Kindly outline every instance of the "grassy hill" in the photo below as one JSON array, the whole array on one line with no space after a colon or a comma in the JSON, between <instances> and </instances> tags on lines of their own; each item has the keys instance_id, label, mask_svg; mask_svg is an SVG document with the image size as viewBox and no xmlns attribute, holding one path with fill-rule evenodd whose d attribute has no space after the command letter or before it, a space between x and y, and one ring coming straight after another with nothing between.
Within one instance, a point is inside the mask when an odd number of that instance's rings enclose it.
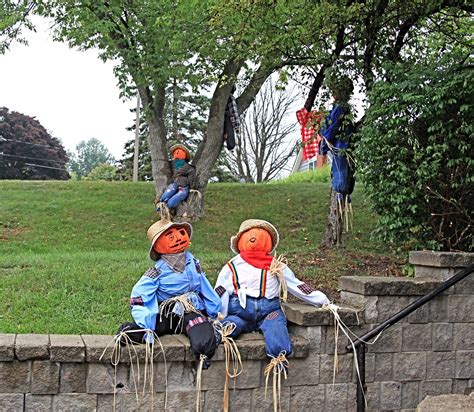
<instances>
[{"instance_id":1,"label":"grassy hill","mask_svg":"<svg viewBox=\"0 0 474 412\"><path fill-rule=\"evenodd\" d=\"M0 315L0 331L23 333L113 333L120 322L129 320L128 300L131 288L141 275L153 263L146 257L149 245L145 235L147 227L158 218L153 208L154 192L152 183L104 182L0 181L0 297L2 304ZM191 252L200 259L207 276L214 282L220 269L232 255L229 248L229 240L244 219L259 218L271 221L279 229L281 240L278 252L286 255L295 273L337 300L337 277L347 274L399 274L403 258L392 253L387 247L370 240L376 217L369 212L360 189L354 193L354 230L346 236L346 248L336 251L324 251L317 248L324 231L328 203L329 185L325 183L257 184L210 184L206 196L206 217L194 225Z\"/></svg>"}]
</instances>

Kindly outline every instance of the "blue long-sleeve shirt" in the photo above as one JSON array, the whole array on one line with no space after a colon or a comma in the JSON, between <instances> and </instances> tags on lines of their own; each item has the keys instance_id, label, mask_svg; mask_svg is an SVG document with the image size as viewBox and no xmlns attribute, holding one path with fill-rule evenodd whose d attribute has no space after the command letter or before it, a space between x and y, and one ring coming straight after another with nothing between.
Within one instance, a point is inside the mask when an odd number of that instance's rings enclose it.
<instances>
[{"instance_id":1,"label":"blue long-sleeve shirt","mask_svg":"<svg viewBox=\"0 0 474 412\"><path fill-rule=\"evenodd\" d=\"M185 256L186 264L183 273L177 272L168 265L164 259L158 260L153 268L148 270L133 287L131 295L131 313L136 323L142 328L154 330L159 310L159 304L168 299L180 295L189 293L189 299L197 310L206 311L209 316L216 317L221 307L220 298L214 290L200 267L199 262L190 252L186 251Z\"/></svg>"},{"instance_id":2,"label":"blue long-sleeve shirt","mask_svg":"<svg viewBox=\"0 0 474 412\"><path fill-rule=\"evenodd\" d=\"M321 133L324 138L321 143L321 153L326 155L329 150L327 143L328 142L335 147L339 149L348 149L349 143L342 139L337 139L336 137L340 132L340 127L345 115L348 113L348 108L340 104L335 103L331 111L325 118L324 124L321 129Z\"/></svg>"}]
</instances>

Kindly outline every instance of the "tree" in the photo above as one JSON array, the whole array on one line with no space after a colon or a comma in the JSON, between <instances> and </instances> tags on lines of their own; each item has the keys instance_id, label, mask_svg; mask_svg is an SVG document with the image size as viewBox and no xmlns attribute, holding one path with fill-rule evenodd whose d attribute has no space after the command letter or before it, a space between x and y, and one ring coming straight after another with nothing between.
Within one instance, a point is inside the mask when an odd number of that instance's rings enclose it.
<instances>
[{"instance_id":1,"label":"tree","mask_svg":"<svg viewBox=\"0 0 474 412\"><path fill-rule=\"evenodd\" d=\"M0 112L0 179L28 179L32 180L43 179L59 179L64 180L68 179L69 175L65 167L67 160L66 152L58 138L53 138L35 118L1 107Z\"/></svg>"},{"instance_id":2,"label":"tree","mask_svg":"<svg viewBox=\"0 0 474 412\"><path fill-rule=\"evenodd\" d=\"M291 139L291 133L295 130L296 126L293 120L289 122L286 118L289 110L296 101L296 96L277 88L275 83L270 77L262 88L254 101L245 114L240 136L234 151L228 153L227 158L230 169L233 173L249 182L261 182L270 180L285 168L290 158L294 156L297 146Z\"/></svg>"},{"instance_id":3,"label":"tree","mask_svg":"<svg viewBox=\"0 0 474 412\"><path fill-rule=\"evenodd\" d=\"M68 166L70 171L75 173L79 179L87 175L97 166L105 163L110 164L114 162L114 159L105 146L97 138L92 138L87 141L82 141L76 145L76 152L70 154L70 160Z\"/></svg>"},{"instance_id":4,"label":"tree","mask_svg":"<svg viewBox=\"0 0 474 412\"><path fill-rule=\"evenodd\" d=\"M26 43L24 39L21 37L22 29L33 29L33 26L30 20L31 13L36 6L36 1L20 0L16 1L6 0L0 0L0 54L4 53L9 49L11 44L15 41Z\"/></svg>"},{"instance_id":5,"label":"tree","mask_svg":"<svg viewBox=\"0 0 474 412\"><path fill-rule=\"evenodd\" d=\"M423 59L413 55L409 66L400 63L387 67L391 82L375 82L370 95L371 105L366 115L368 121L362 130L357 155L365 160L361 168L367 194L379 218L377 234L383 241L405 241L412 248L422 247L435 249L473 251L473 214L474 204L472 160L474 156L472 142L474 118L474 76L472 69L471 49L467 45L448 42L444 39L441 43L431 41L428 53L423 54ZM456 30L451 30L450 36L456 35Z\"/></svg>"},{"instance_id":6,"label":"tree","mask_svg":"<svg viewBox=\"0 0 474 412\"><path fill-rule=\"evenodd\" d=\"M118 180L117 172L118 172L117 168L110 164L105 163L95 166L84 178L84 180L102 180L109 181Z\"/></svg>"},{"instance_id":7,"label":"tree","mask_svg":"<svg viewBox=\"0 0 474 412\"><path fill-rule=\"evenodd\" d=\"M103 59L112 59L118 62L115 71L124 95L131 96L138 89L146 113L149 130L149 144L152 162L152 169L156 192L160 194L171 178L171 167L167 160L169 139L164 118L166 104L170 102L165 90L175 82L186 84L186 89L197 95L204 94L209 86L215 86L206 117L206 132L197 149L193 162L197 168L200 191L204 192L215 164L222 150L222 136L225 106L232 87L238 76L247 75L242 93L238 100L240 110L244 111L252 101L265 80L274 70L282 65L281 59L269 50L264 54L255 55L250 38L243 38L236 34L236 30L245 24L246 15L234 15L219 17L220 6L214 1L177 1L166 0L154 2L142 1L132 2L118 1L113 3L101 1L83 3L63 0L55 0L48 3L46 14L54 19L56 24L56 38L68 41L70 45L86 49L93 47L99 48ZM194 210L197 217L202 213L202 203Z\"/></svg>"}]
</instances>

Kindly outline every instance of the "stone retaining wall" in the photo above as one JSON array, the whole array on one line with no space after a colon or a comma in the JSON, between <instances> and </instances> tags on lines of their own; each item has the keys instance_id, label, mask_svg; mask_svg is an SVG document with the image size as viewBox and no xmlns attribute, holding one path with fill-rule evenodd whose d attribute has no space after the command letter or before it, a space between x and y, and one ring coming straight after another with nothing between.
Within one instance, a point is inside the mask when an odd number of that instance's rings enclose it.
<instances>
[{"instance_id":1,"label":"stone retaining wall","mask_svg":"<svg viewBox=\"0 0 474 412\"><path fill-rule=\"evenodd\" d=\"M131 368L129 357L124 355L115 369L110 363L111 346L107 349L104 358L99 359L111 340L111 336L20 335L0 333L0 411L111 411L115 408L120 411L150 410L153 400L154 410L163 410L165 393L163 356L158 352L155 357L154 394L142 396L136 401L133 375L138 373L136 368ZM462 282L436 298L385 332L373 345L369 345L366 357L366 375L368 410L412 411L427 395L468 394L474 389L474 279L472 274ZM353 368L353 355L344 351L348 341L341 337L337 345L339 371L333 384L333 372L335 345L333 320L330 313L302 304L289 304L284 307L290 323L294 352L290 360L289 376L282 387L282 411L355 411L356 375ZM421 275L414 278L341 277L342 304L356 310L341 310L342 320L359 336L395 313L420 296L430 291L441 282L438 270L434 279L427 276L424 268ZM267 364L263 340L260 334L246 334L237 341L243 359L244 371L231 386L230 397L231 410L272 410L271 382L266 400L264 370ZM196 366L186 337L175 335L161 338L167 362L167 410L195 410ZM220 346L209 370L203 371L201 405L205 411L221 410L224 384L224 351ZM138 359L144 359L143 346L137 346Z\"/></svg>"}]
</instances>

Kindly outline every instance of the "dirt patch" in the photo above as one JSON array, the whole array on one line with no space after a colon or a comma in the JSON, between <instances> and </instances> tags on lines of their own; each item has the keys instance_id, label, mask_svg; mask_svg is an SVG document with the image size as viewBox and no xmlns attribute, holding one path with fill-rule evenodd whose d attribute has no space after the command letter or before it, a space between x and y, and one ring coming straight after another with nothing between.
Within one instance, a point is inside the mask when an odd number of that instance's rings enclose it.
<instances>
[{"instance_id":1,"label":"dirt patch","mask_svg":"<svg viewBox=\"0 0 474 412\"><path fill-rule=\"evenodd\" d=\"M0 227L0 241L6 241L20 236L27 230L24 228L17 227L13 228L10 228Z\"/></svg>"}]
</instances>

